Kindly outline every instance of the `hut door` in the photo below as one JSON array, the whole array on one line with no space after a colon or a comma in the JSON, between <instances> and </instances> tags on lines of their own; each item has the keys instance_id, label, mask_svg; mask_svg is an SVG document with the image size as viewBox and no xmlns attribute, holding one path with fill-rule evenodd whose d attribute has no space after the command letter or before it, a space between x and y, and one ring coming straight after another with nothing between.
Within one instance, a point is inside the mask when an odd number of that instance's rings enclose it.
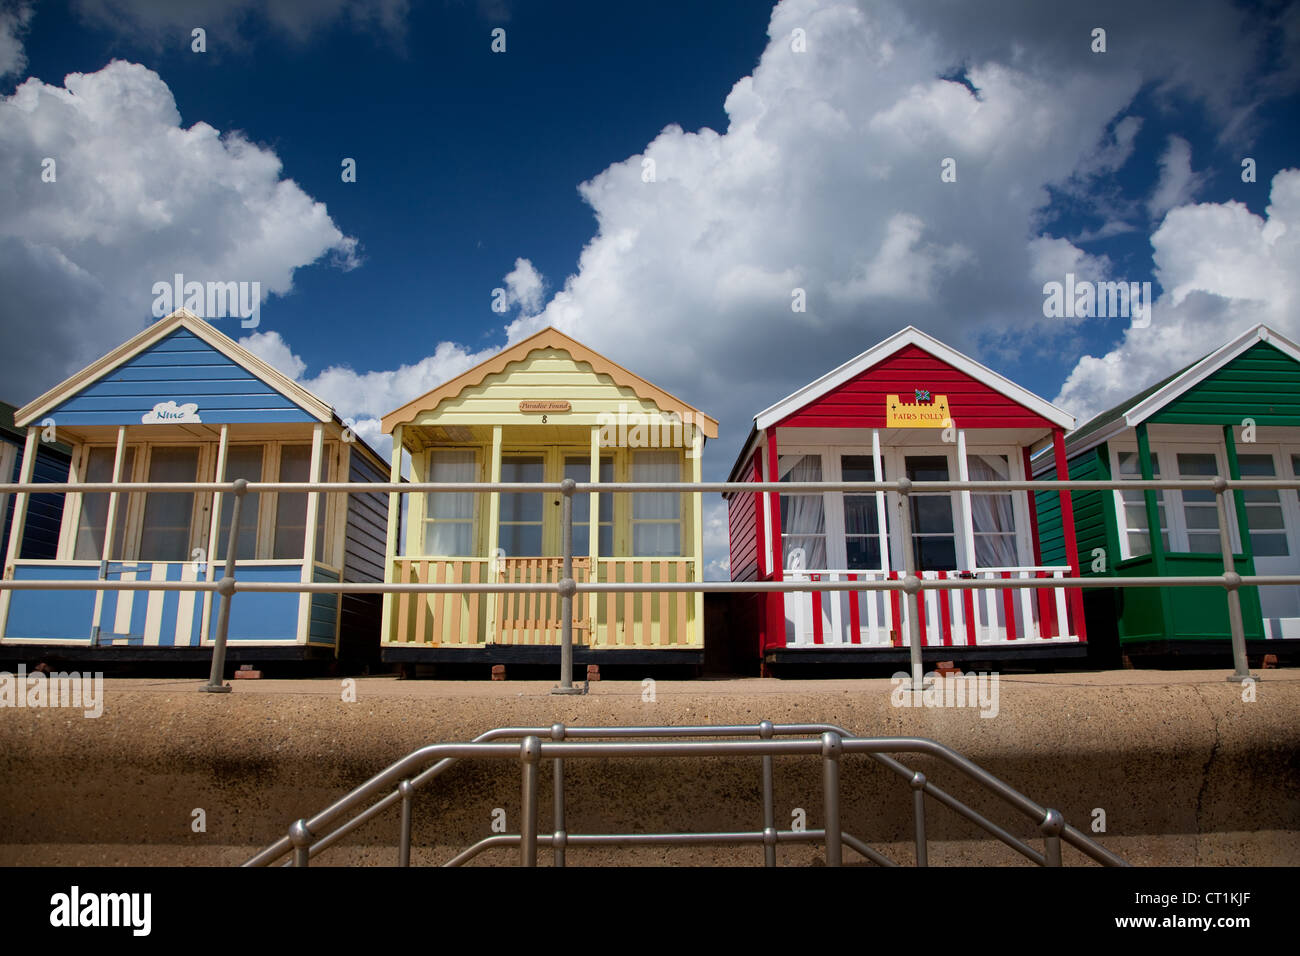
<instances>
[{"instance_id":1,"label":"hut door","mask_svg":"<svg viewBox=\"0 0 1300 956\"><path fill-rule=\"evenodd\" d=\"M1264 575L1295 573L1300 553L1297 543L1297 533L1300 523L1295 491L1260 490L1244 492L1251 547L1257 574ZM1267 586L1258 588L1266 638L1300 637L1300 586ZM1240 472L1244 479L1285 476L1274 453L1238 453ZM1291 456L1295 474L1300 475L1300 456Z\"/></svg>"},{"instance_id":2,"label":"hut door","mask_svg":"<svg viewBox=\"0 0 1300 956\"><path fill-rule=\"evenodd\" d=\"M909 497L911 508L912 542L898 542L899 547L911 547L916 571L956 570L958 566L955 509L955 495L946 492L913 494ZM903 471L908 479L919 482L952 480L953 469L950 454L907 454L903 456ZM903 554L900 550L894 567L903 568Z\"/></svg>"}]
</instances>

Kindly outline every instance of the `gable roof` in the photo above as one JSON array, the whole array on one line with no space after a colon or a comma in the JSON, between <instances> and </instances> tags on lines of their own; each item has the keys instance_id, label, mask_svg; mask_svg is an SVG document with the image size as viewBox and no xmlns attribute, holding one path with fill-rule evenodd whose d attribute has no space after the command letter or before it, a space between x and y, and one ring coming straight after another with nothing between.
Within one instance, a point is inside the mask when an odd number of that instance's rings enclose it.
<instances>
[{"instance_id":1,"label":"gable roof","mask_svg":"<svg viewBox=\"0 0 1300 956\"><path fill-rule=\"evenodd\" d=\"M854 358L759 413L755 417L755 428L763 430L775 425L908 346L914 346L977 380L1012 401L1065 429L1072 428L1075 423L1074 417L1036 395L914 327L908 326Z\"/></svg>"},{"instance_id":2,"label":"gable roof","mask_svg":"<svg viewBox=\"0 0 1300 956\"><path fill-rule=\"evenodd\" d=\"M1093 417L1066 439L1067 455L1088 450L1118 433L1145 421L1258 344L1267 343L1300 363L1300 347L1267 326L1259 324L1218 349L1130 397L1118 405Z\"/></svg>"},{"instance_id":3,"label":"gable roof","mask_svg":"<svg viewBox=\"0 0 1300 956\"><path fill-rule=\"evenodd\" d=\"M338 421L332 407L193 313L182 308L149 326L119 346L15 412L15 426L24 427L39 419L179 329L185 329L293 403L319 422Z\"/></svg>"},{"instance_id":4,"label":"gable roof","mask_svg":"<svg viewBox=\"0 0 1300 956\"><path fill-rule=\"evenodd\" d=\"M435 408L439 403L483 382L489 376L501 373L512 363L521 361L534 351L551 348L567 352L574 360L587 364L597 373L609 376L617 385L629 388L638 396L657 405L661 410L689 414L707 438L716 438L718 434L717 421L554 328L550 326L504 349L490 358L384 416L382 420L383 433L391 433L397 425L411 422L419 412Z\"/></svg>"}]
</instances>

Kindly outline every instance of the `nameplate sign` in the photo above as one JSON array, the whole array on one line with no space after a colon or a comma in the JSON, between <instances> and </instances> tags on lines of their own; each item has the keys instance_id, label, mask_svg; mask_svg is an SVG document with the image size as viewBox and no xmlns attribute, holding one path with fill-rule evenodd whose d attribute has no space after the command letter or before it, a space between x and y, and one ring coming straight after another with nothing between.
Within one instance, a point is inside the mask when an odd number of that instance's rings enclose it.
<instances>
[{"instance_id":1,"label":"nameplate sign","mask_svg":"<svg viewBox=\"0 0 1300 956\"><path fill-rule=\"evenodd\" d=\"M198 412L199 406L195 403L179 404L175 401L159 402L148 412L141 417L141 424L202 423Z\"/></svg>"},{"instance_id":2,"label":"nameplate sign","mask_svg":"<svg viewBox=\"0 0 1300 956\"><path fill-rule=\"evenodd\" d=\"M887 395L887 403L886 428L944 428L952 425L947 398L943 395L937 395L929 402L903 403L898 395ZM920 397L929 398L929 393L921 391Z\"/></svg>"},{"instance_id":3,"label":"nameplate sign","mask_svg":"<svg viewBox=\"0 0 1300 956\"><path fill-rule=\"evenodd\" d=\"M571 410L571 403L566 400L530 400L519 402L519 412L566 412Z\"/></svg>"}]
</instances>

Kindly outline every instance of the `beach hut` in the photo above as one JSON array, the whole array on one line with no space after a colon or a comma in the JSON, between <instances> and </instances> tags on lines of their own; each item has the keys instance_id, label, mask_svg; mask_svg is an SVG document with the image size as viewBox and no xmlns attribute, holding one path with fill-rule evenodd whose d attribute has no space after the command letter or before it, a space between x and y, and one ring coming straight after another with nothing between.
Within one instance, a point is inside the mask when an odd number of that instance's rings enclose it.
<instances>
[{"instance_id":1,"label":"beach hut","mask_svg":"<svg viewBox=\"0 0 1300 956\"><path fill-rule=\"evenodd\" d=\"M1059 445L1073 417L916 328L908 327L759 413L729 477L740 482L1026 480L1031 449L1045 442ZM1070 521L1070 501L1034 501L1027 492L918 493L910 496L911 541L903 539L900 496L891 492L801 495L738 493L728 495L731 576L736 581L874 581L901 576L908 547L922 578L1016 579L1069 576L1078 563L1072 546L1048 556L1039 544L1038 523L1050 512ZM1086 636L1077 594L1063 588L923 591L918 624L925 659L987 660L1082 657ZM891 662L908 658L907 602L898 590L757 595L758 649L767 664Z\"/></svg>"},{"instance_id":2,"label":"beach hut","mask_svg":"<svg viewBox=\"0 0 1300 956\"><path fill-rule=\"evenodd\" d=\"M382 427L395 438L390 477L399 480L402 449L410 454L412 482L700 481L704 441L717 435L716 421L553 328L546 328L382 418ZM405 533L399 536L400 508L395 494L389 508L387 580L411 583L555 582L561 578L561 510L559 493L436 493L407 495ZM554 594L444 593L388 596L384 602L383 660L395 662L557 662L561 630L560 598ZM702 511L700 494L608 493L573 496L573 575L578 582L693 582L702 580ZM699 593L576 594L572 622L576 662L698 665L702 659L702 601Z\"/></svg>"},{"instance_id":3,"label":"beach hut","mask_svg":"<svg viewBox=\"0 0 1300 956\"><path fill-rule=\"evenodd\" d=\"M92 482L216 481L383 481L386 463L335 416L331 407L195 315L182 309L157 322L15 413L15 426L26 431L17 474L26 481L39 466L42 434L51 429L71 451L66 480ZM37 557L26 549L25 528L39 517L29 495L15 494L4 572L8 579L211 581L221 577L231 530L231 495L191 493L103 492L67 494L53 553ZM215 594L190 591L98 591L93 590L0 592L0 647L6 657L100 660L201 660L210 657L219 601ZM238 580L286 582L376 581L382 577L386 501L383 495L248 494L234 536ZM378 596L246 592L233 597L229 629L229 660L303 660L361 656L377 648Z\"/></svg>"},{"instance_id":4,"label":"beach hut","mask_svg":"<svg viewBox=\"0 0 1300 956\"><path fill-rule=\"evenodd\" d=\"M1235 479L1300 477L1300 347L1261 324L1189 366L1087 422L1065 440L1063 452L1071 478L1109 480L1221 476ZM1076 492L1074 542L1084 561L1083 573L1116 577L1222 575L1223 569L1217 507L1213 491ZM1229 655L1230 625L1224 589L1171 587L1088 591L1088 623L1096 638L1117 644L1125 654ZM1228 518L1235 568L1241 574L1295 574L1300 572L1300 503L1294 490L1258 490L1232 494ZM1242 587L1243 629L1252 651L1291 649L1282 640L1300 638L1300 586ZM1046 547L1059 553L1064 529L1056 522L1042 527ZM1058 470L1054 450L1035 463L1037 473L1051 475Z\"/></svg>"}]
</instances>

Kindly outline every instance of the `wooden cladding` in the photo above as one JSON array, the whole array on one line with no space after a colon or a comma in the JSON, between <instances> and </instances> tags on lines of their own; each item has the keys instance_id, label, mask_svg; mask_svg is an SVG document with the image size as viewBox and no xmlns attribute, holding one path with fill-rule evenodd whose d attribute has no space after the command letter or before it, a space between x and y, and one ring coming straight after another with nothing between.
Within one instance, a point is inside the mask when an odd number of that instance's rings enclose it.
<instances>
[{"instance_id":1,"label":"wooden cladding","mask_svg":"<svg viewBox=\"0 0 1300 956\"><path fill-rule=\"evenodd\" d=\"M522 592L498 594L449 592L445 593L394 595L394 627L385 639L392 643L455 647L481 646L486 643L520 645L558 645L561 640L561 597L555 592ZM573 601L573 643L604 648L698 647L702 645L694 619L694 595L690 592L642 592L618 594L578 592ZM487 559L394 559L395 583L485 583L495 563ZM688 559L598 559L600 581L623 583L659 582L685 584L693 580L693 562ZM562 558L507 558L497 563L492 579L499 583L556 583L562 576ZM592 579L590 557L573 558L574 579L582 584Z\"/></svg>"},{"instance_id":2,"label":"wooden cladding","mask_svg":"<svg viewBox=\"0 0 1300 956\"><path fill-rule=\"evenodd\" d=\"M702 642L692 628L694 597L692 592L630 592L593 595L597 609L598 621L594 644L603 647L701 646ZM686 583L692 579L692 561L680 559L648 559L642 560L600 559L600 580L621 583L675 582Z\"/></svg>"},{"instance_id":3,"label":"wooden cladding","mask_svg":"<svg viewBox=\"0 0 1300 956\"><path fill-rule=\"evenodd\" d=\"M525 645L558 645L561 641L562 619L562 600L559 593L549 592L507 593L488 596L496 601L497 632L494 643ZM511 558L503 560L496 578L499 583L538 584L553 584L562 580L563 558ZM579 592L573 597L573 641L575 645L589 643L590 619L587 611L592 595ZM573 577L576 582L584 583L589 579L590 558L573 558Z\"/></svg>"}]
</instances>

